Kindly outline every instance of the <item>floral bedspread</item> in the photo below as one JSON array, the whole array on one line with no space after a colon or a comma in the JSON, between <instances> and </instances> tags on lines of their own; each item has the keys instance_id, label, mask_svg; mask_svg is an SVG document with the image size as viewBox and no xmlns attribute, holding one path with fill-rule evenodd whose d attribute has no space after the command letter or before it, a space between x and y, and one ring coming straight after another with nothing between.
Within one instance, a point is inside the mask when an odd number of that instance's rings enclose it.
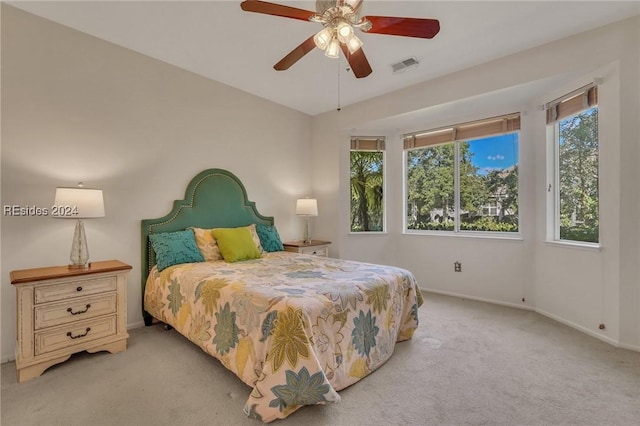
<instances>
[{"instance_id":1,"label":"floral bedspread","mask_svg":"<svg viewBox=\"0 0 640 426\"><path fill-rule=\"evenodd\" d=\"M287 252L267 253L260 259L230 264L223 261L195 263L172 266L159 273L155 267L149 276L144 297L145 309L154 317L168 324L221 362L253 389L244 408L246 415L268 422L285 417L303 405L322 404L341 401L337 391L357 382L383 364L393 354L395 342L410 339L418 324L417 311L423 300L412 274L404 269Z\"/></svg>"}]
</instances>

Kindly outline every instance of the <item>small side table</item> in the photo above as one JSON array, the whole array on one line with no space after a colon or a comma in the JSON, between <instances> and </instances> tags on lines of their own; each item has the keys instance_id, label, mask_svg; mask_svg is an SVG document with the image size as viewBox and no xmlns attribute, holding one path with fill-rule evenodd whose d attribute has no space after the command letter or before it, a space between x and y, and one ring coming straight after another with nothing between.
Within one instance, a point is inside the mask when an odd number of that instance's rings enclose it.
<instances>
[{"instance_id":1,"label":"small side table","mask_svg":"<svg viewBox=\"0 0 640 426\"><path fill-rule=\"evenodd\" d=\"M308 254L320 256L324 257L328 257L328 248L331 243L330 241L313 240L309 243L305 243L304 241L299 241L287 242L283 243L285 251L293 252L303 254Z\"/></svg>"},{"instance_id":2,"label":"small side table","mask_svg":"<svg viewBox=\"0 0 640 426\"><path fill-rule=\"evenodd\" d=\"M84 351L92 352L105 351L116 353L126 349L128 334L126 327L126 308L127 276L132 266L116 260L91 263L87 269L71 269L67 266L58 266L11 271L10 276L17 293L17 328L16 361L17 377L19 383L38 377L50 366L66 361L73 353Z\"/></svg>"}]
</instances>

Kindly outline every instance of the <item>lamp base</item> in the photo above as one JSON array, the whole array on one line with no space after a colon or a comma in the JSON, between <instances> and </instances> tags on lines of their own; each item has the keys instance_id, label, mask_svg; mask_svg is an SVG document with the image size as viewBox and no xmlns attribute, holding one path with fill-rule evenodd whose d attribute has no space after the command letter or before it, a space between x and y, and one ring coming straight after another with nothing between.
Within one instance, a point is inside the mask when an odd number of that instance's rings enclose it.
<instances>
[{"instance_id":1,"label":"lamp base","mask_svg":"<svg viewBox=\"0 0 640 426\"><path fill-rule=\"evenodd\" d=\"M80 218L76 223L72 246L70 255L70 259L72 263L69 267L71 269L85 269L89 267L88 258L89 260L89 254L83 222Z\"/></svg>"},{"instance_id":2,"label":"lamp base","mask_svg":"<svg viewBox=\"0 0 640 426\"><path fill-rule=\"evenodd\" d=\"M310 230L309 217L305 217L306 221L305 226L305 233L303 242L306 244L310 244L311 242L311 235Z\"/></svg>"}]
</instances>

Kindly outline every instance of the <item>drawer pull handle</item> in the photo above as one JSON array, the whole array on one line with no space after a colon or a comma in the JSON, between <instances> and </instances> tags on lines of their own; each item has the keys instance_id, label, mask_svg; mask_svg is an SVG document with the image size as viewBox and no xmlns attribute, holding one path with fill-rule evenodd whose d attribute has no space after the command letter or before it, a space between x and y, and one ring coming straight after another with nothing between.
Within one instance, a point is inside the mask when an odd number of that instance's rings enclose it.
<instances>
[{"instance_id":1,"label":"drawer pull handle","mask_svg":"<svg viewBox=\"0 0 640 426\"><path fill-rule=\"evenodd\" d=\"M78 292L79 292L83 290L83 287L79 286L76 288L77 293Z\"/></svg>"},{"instance_id":2,"label":"drawer pull handle","mask_svg":"<svg viewBox=\"0 0 640 426\"><path fill-rule=\"evenodd\" d=\"M90 304L87 304L85 309L81 311L79 311L73 312L72 308L70 306L67 310L71 315L75 315L85 313L88 311L91 306Z\"/></svg>"},{"instance_id":3,"label":"drawer pull handle","mask_svg":"<svg viewBox=\"0 0 640 426\"><path fill-rule=\"evenodd\" d=\"M91 328L89 327L87 327L85 333L80 335L74 336L73 337L72 332L68 332L66 335L72 339L75 339L80 338L85 336L90 332Z\"/></svg>"}]
</instances>

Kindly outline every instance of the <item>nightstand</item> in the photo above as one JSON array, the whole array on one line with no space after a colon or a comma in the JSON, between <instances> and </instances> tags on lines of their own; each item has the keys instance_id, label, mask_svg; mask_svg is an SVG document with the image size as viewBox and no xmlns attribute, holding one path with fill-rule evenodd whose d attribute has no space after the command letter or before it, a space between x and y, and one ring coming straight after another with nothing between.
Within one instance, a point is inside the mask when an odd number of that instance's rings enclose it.
<instances>
[{"instance_id":1,"label":"nightstand","mask_svg":"<svg viewBox=\"0 0 640 426\"><path fill-rule=\"evenodd\" d=\"M74 353L84 351L90 352L107 351L114 353L125 350L128 337L126 326L126 306L127 276L132 267L116 260L91 263L87 269L71 269L67 266L59 266L11 271L10 278L17 291L17 325L16 368L19 383L38 377L49 367L67 360Z\"/></svg>"},{"instance_id":2,"label":"nightstand","mask_svg":"<svg viewBox=\"0 0 640 426\"><path fill-rule=\"evenodd\" d=\"M332 243L329 241L313 240L309 243L305 243L304 241L296 241L283 243L284 249L286 251L304 254L318 255L319 256L328 257L328 246Z\"/></svg>"}]
</instances>

